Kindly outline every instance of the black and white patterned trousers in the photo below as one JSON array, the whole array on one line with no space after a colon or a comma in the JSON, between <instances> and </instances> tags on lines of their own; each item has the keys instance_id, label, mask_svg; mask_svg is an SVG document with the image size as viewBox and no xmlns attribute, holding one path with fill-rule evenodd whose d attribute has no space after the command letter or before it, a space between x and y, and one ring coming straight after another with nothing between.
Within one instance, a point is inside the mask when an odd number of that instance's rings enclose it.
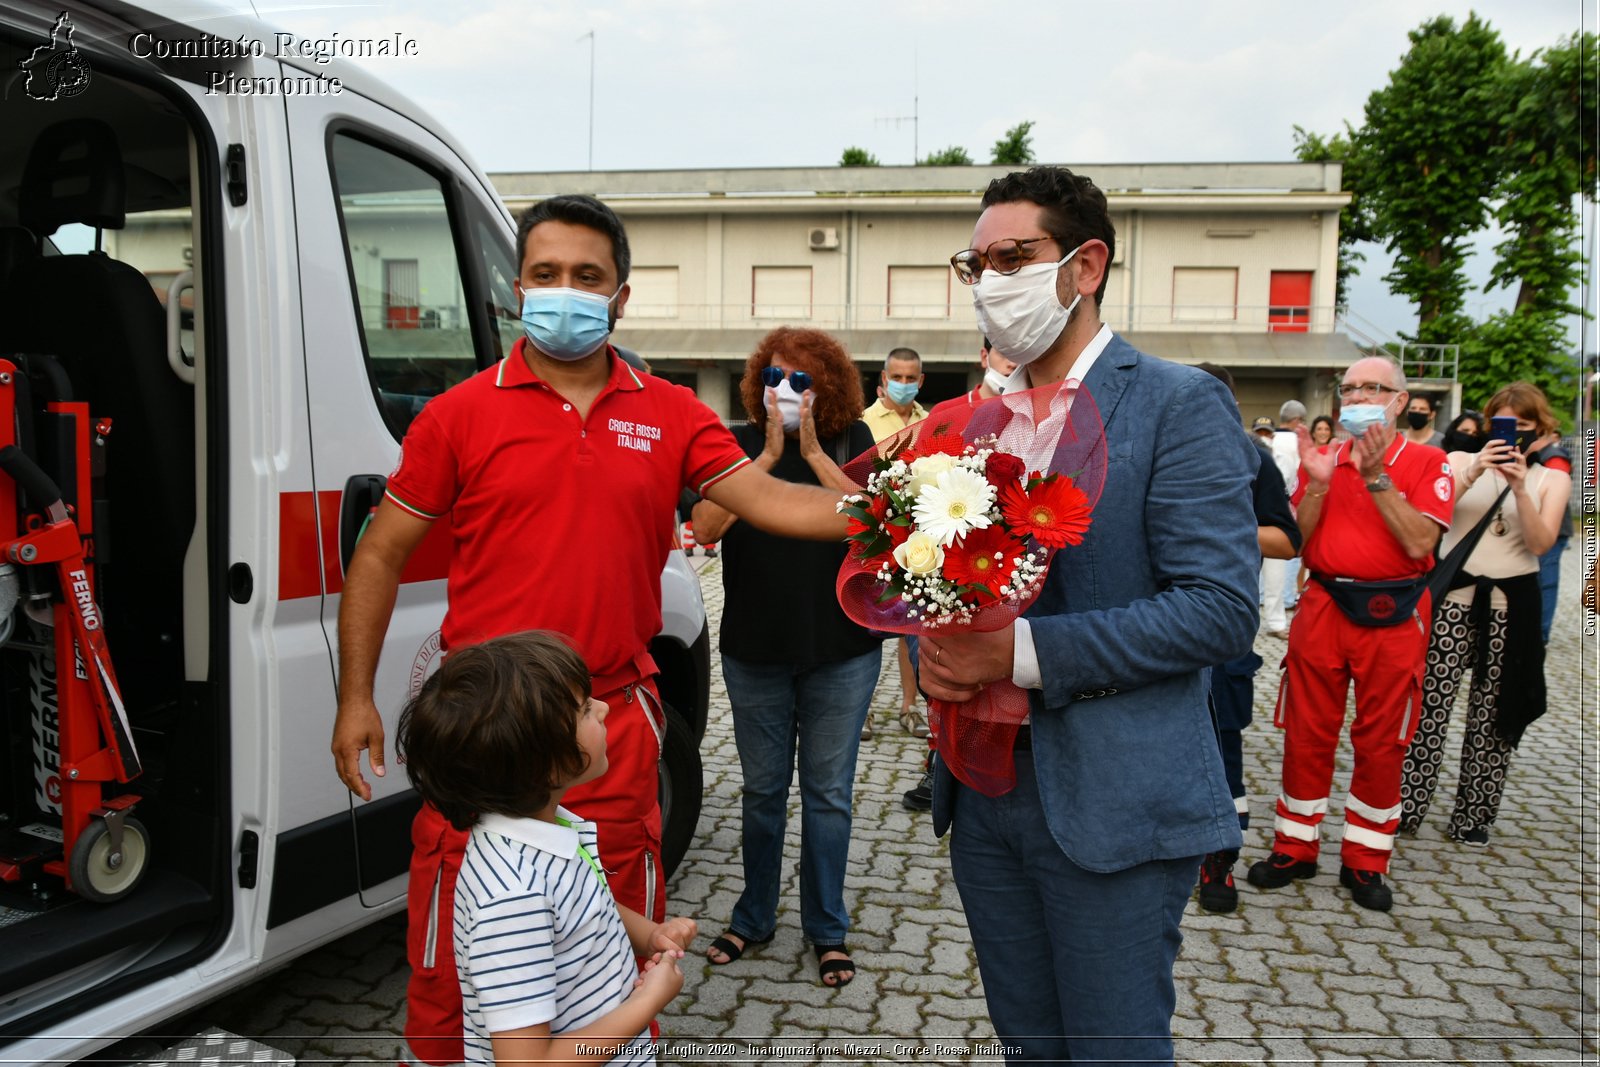
<instances>
[{"instance_id":1,"label":"black and white patterned trousers","mask_svg":"<svg viewBox=\"0 0 1600 1067\"><path fill-rule=\"evenodd\" d=\"M1402 781L1401 832L1414 832L1424 820L1437 785L1450 714L1462 676L1473 669L1480 640L1470 623L1471 606L1445 602L1437 606L1427 659L1419 724L1406 756ZM1458 838L1467 831L1491 826L1497 816L1513 748L1496 731L1493 720L1506 646L1506 611L1491 609L1487 664L1469 693L1455 806L1449 825L1450 836Z\"/></svg>"}]
</instances>

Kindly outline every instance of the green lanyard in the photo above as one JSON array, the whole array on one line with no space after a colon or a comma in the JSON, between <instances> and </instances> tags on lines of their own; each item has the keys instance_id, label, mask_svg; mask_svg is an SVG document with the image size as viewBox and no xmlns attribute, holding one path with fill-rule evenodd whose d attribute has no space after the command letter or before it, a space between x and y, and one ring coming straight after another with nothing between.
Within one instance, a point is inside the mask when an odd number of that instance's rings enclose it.
<instances>
[{"instance_id":1,"label":"green lanyard","mask_svg":"<svg viewBox=\"0 0 1600 1067\"><path fill-rule=\"evenodd\" d=\"M609 891L609 886L605 873L594 857L584 845L580 837L577 843L577 851L594 871L604 887ZM572 830L572 823L557 815L556 822L562 826Z\"/></svg>"}]
</instances>

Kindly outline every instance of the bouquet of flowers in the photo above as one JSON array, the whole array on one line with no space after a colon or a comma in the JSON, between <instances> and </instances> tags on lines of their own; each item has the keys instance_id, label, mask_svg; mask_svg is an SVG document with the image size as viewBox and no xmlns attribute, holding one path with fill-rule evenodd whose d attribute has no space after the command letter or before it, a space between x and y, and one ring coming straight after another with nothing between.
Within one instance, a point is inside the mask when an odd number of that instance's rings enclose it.
<instances>
[{"instance_id":1,"label":"bouquet of flowers","mask_svg":"<svg viewBox=\"0 0 1600 1067\"><path fill-rule=\"evenodd\" d=\"M866 492L843 499L838 507L848 518L851 550L841 568L837 588L842 608L855 622L874 630L910 634L1000 630L1022 615L1039 595L1054 551L1082 543L1103 485L1105 466L1104 428L1086 391L1053 386L996 398L968 408L946 407L848 464L845 470ZM994 683L965 704L930 701L930 719L942 759L963 782L991 796L1006 792L1015 782L1010 748L1028 709L1027 694L1007 681Z\"/></svg>"}]
</instances>

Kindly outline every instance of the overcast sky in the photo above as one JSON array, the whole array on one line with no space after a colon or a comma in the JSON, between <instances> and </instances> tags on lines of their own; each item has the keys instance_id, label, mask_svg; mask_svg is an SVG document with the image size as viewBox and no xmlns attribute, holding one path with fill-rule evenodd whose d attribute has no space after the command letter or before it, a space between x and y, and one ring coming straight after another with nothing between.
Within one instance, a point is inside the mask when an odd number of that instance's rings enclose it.
<instances>
[{"instance_id":1,"label":"overcast sky","mask_svg":"<svg viewBox=\"0 0 1600 1067\"><path fill-rule=\"evenodd\" d=\"M1032 120L1035 155L1093 175L1095 163L1292 160L1294 125L1327 133L1361 121L1363 104L1407 50L1407 31L1441 12L1460 20L1475 9L1523 56L1596 22L1596 0L1360 0L1315 4L1270 0L1040 0L978 4L968 0L827 0L779 5L737 0L499 0L477 3L401 0L377 4L287 4L255 0L259 17L304 36L379 37L400 33L419 42L415 57L359 61L427 108L489 170L583 170L590 166L591 40L593 30L593 167L607 169L832 165L846 145L860 145L889 165L956 144L986 163L993 143L1018 121ZM1390 298L1379 280L1387 265L1372 255L1351 296L1352 309L1393 334L1415 324L1409 304ZM1503 299L1473 293L1467 307L1477 315ZM250 11L249 0L226 0L236 10Z\"/></svg>"}]
</instances>

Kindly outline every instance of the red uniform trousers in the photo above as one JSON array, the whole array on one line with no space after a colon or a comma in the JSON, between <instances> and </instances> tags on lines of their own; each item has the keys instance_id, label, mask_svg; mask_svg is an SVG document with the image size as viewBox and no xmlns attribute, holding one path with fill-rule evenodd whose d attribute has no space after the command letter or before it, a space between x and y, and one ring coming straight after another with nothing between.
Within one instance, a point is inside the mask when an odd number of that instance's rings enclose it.
<instances>
[{"instance_id":1,"label":"red uniform trousers","mask_svg":"<svg viewBox=\"0 0 1600 1067\"><path fill-rule=\"evenodd\" d=\"M658 766L664 717L652 678L613 692L594 695L611 706L606 722L608 769L600 778L570 790L561 800L563 806L597 825L599 851L616 902L661 923L665 917L665 880L660 873L661 815L658 798ZM470 832L456 830L430 805L425 805L415 818L412 831L413 849L408 888L407 958L412 971L407 990L407 1014L404 1033L414 1063L459 1064L464 1056L461 992L453 954L453 892Z\"/></svg>"},{"instance_id":2,"label":"red uniform trousers","mask_svg":"<svg viewBox=\"0 0 1600 1067\"><path fill-rule=\"evenodd\" d=\"M1346 823L1341 849L1342 864L1355 870L1387 872L1401 809L1401 779L1406 750L1417 726L1428 636L1429 598L1425 595L1413 617L1390 627L1364 627L1349 620L1319 583L1309 582L1292 623L1276 721L1285 731L1281 793L1276 806L1274 850L1308 863L1318 860L1320 826L1327 812L1337 746L1344 719L1350 681L1354 680L1356 713L1350 729L1355 764L1346 804Z\"/></svg>"}]
</instances>

